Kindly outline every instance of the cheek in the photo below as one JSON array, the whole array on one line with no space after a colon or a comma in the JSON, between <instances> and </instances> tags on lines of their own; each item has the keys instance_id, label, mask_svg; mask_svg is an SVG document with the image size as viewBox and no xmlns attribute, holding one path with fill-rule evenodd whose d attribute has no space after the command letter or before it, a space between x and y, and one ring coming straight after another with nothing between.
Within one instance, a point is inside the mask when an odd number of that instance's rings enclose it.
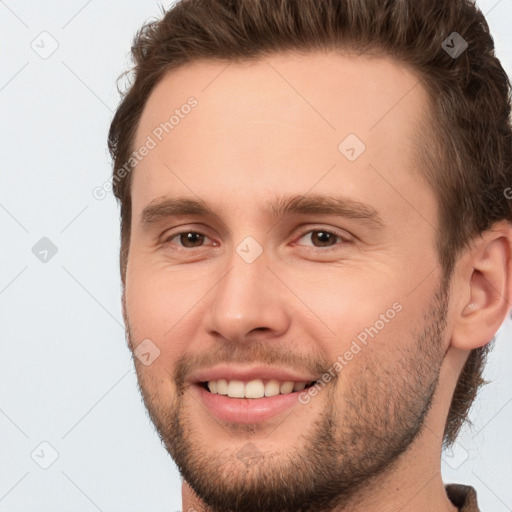
<instances>
[{"instance_id":1,"label":"cheek","mask_svg":"<svg viewBox=\"0 0 512 512\"><path fill-rule=\"evenodd\" d=\"M160 350L160 365L165 364L168 369L172 367L173 363L186 351L190 340L187 330L191 328L191 319L201 307L201 298L204 294L198 283L191 282L186 287L182 281L183 277L175 276L169 273L153 273L148 268L132 266L127 274L125 293L126 293L126 310L130 327L133 348L146 339L150 339Z\"/></svg>"},{"instance_id":2,"label":"cheek","mask_svg":"<svg viewBox=\"0 0 512 512\"><path fill-rule=\"evenodd\" d=\"M310 278L293 279L290 273L287 282L304 304L297 303L293 321L306 343L315 343L331 364L340 363L332 370L338 373L342 370L344 377L352 373L351 379L357 375L361 368L369 364L373 366L392 364L392 360L405 350L414 349L416 341L415 333L423 327L425 305L433 292L428 285L411 295L407 277L398 273L393 276L386 272L370 273L365 276L358 272L341 272L335 277L332 268L324 273L316 271L314 279Z\"/></svg>"},{"instance_id":3,"label":"cheek","mask_svg":"<svg viewBox=\"0 0 512 512\"><path fill-rule=\"evenodd\" d=\"M401 283L384 273L374 272L364 273L356 269L338 269L334 271L332 267L308 272L302 272L301 276L289 272L284 278L297 297L290 297L297 312L302 311L303 314L295 318L300 321L300 316L311 324L315 324L323 333L330 334L330 338L342 340L354 335L377 322L381 315L389 311L388 316L394 319L400 306L392 306L399 301L402 294Z\"/></svg>"}]
</instances>

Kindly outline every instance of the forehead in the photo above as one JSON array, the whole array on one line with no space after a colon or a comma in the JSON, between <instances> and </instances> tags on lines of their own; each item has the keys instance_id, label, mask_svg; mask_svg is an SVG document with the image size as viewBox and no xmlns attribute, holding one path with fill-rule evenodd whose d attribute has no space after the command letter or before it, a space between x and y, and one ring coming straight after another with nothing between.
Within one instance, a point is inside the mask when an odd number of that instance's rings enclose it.
<instances>
[{"instance_id":1,"label":"forehead","mask_svg":"<svg viewBox=\"0 0 512 512\"><path fill-rule=\"evenodd\" d=\"M133 177L133 208L139 211L158 196L178 194L208 196L219 204L232 194L247 198L268 197L272 191L302 193L314 187L316 192L342 186L345 193L357 199L369 194L368 187L374 186L390 198L390 180L398 193L408 194L407 188L421 187L423 192L416 191L417 203L427 195L415 156L413 137L418 136L419 122L426 118L428 101L426 93L419 79L409 68L390 58L373 56L354 56L335 53L275 54L262 60L239 63L207 60L193 62L168 72L156 86L145 105L135 136L134 149L152 146L138 162Z\"/></svg>"}]
</instances>

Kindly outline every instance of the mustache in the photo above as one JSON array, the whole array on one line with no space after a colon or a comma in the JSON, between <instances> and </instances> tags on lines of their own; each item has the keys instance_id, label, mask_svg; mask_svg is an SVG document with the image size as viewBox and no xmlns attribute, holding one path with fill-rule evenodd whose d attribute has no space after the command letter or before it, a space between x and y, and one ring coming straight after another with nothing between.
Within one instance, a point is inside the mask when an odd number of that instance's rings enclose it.
<instances>
[{"instance_id":1,"label":"mustache","mask_svg":"<svg viewBox=\"0 0 512 512\"><path fill-rule=\"evenodd\" d=\"M266 366L292 369L299 373L324 374L332 364L319 352L300 353L293 346L281 344L279 341L247 341L234 343L230 342L216 342L217 345L205 351L194 353L185 353L174 363L173 376L178 390L184 389L186 378L194 371L215 366L221 364L242 364L254 363Z\"/></svg>"}]
</instances>

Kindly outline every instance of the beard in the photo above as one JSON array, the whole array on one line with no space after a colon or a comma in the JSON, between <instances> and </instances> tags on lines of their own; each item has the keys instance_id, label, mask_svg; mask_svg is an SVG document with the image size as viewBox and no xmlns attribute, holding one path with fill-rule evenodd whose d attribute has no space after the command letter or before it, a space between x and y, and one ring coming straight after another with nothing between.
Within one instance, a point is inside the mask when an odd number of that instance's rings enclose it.
<instances>
[{"instance_id":1,"label":"beard","mask_svg":"<svg viewBox=\"0 0 512 512\"><path fill-rule=\"evenodd\" d=\"M174 368L175 396L167 402L158 401L154 391L157 385L148 370L135 360L140 390L147 410L164 445L176 464L182 476L209 512L323 512L342 511L357 504L360 497L368 494L365 490L398 465L400 457L420 434L434 397L445 352L443 342L446 325L448 287L445 280L433 297L427 309L422 327L416 332L402 333L416 342L405 347L391 343L384 348L368 346L362 350L364 362L345 380L343 370L319 392L319 396L325 393L323 410L302 434L295 449L267 454L259 451L254 435L263 431L265 425L223 425L233 439L233 451L229 453L205 443L200 429L209 427L195 423L190 416L190 407L200 406L186 394L185 377L202 363L212 365L216 363L257 361L263 364L302 367L320 373L325 372L333 364L318 358L312 364L311 356L301 357L280 351L269 343L256 341L245 344L219 345L215 352L193 357L187 354L177 361ZM246 434L246 444L240 449L241 435ZM378 338L368 343L379 344ZM298 403L293 409L306 406ZM130 331L129 327L127 335L130 344Z\"/></svg>"}]
</instances>

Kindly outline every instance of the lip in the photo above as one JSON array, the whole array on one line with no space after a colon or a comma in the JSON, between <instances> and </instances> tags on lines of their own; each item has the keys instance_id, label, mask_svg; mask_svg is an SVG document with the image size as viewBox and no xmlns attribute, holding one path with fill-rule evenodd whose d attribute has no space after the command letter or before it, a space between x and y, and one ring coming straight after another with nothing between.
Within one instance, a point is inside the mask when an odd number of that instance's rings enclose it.
<instances>
[{"instance_id":1,"label":"lip","mask_svg":"<svg viewBox=\"0 0 512 512\"><path fill-rule=\"evenodd\" d=\"M233 398L209 392L200 384L212 380L218 380L222 378L228 380L238 380L246 382L256 379L268 380L273 379L283 382L287 381L300 382L309 382L316 381L320 377L307 373L301 373L288 369L258 365L238 366L223 364L208 369L200 370L192 374L187 380L191 387L207 410L217 418L224 421L243 424L258 423L274 417L299 403L298 399L303 390L271 397L262 397L257 399Z\"/></svg>"},{"instance_id":2,"label":"lip","mask_svg":"<svg viewBox=\"0 0 512 512\"><path fill-rule=\"evenodd\" d=\"M283 382L285 381L302 382L310 382L318 380L319 376L308 374L295 372L284 368L271 367L259 365L253 365L244 367L224 364L211 368L197 371L190 376L187 382L191 384L195 384L212 380L226 379L227 380L239 380L245 382L256 379L268 380L273 379Z\"/></svg>"},{"instance_id":3,"label":"lip","mask_svg":"<svg viewBox=\"0 0 512 512\"><path fill-rule=\"evenodd\" d=\"M203 388L198 382L191 387L199 396L200 400L210 413L221 420L234 423L245 424L256 423L264 421L273 417L289 409L299 403L298 399L303 390L287 394L270 397L264 397L256 399L240 398L230 398L226 396L212 393Z\"/></svg>"}]
</instances>

